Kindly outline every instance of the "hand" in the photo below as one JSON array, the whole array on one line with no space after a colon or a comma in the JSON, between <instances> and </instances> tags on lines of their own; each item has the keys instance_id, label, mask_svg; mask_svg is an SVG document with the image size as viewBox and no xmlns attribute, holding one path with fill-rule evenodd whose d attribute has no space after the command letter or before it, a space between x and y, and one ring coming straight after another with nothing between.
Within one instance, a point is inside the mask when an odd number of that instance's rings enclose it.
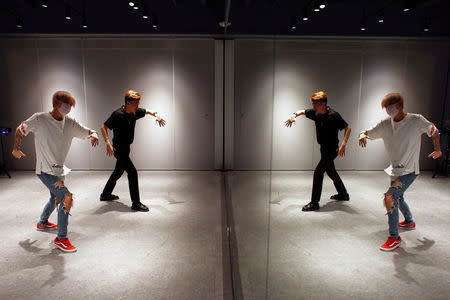
<instances>
[{"instance_id":1,"label":"hand","mask_svg":"<svg viewBox=\"0 0 450 300\"><path fill-rule=\"evenodd\" d=\"M109 142L107 145L107 156L113 156L116 150Z\"/></svg>"},{"instance_id":2,"label":"hand","mask_svg":"<svg viewBox=\"0 0 450 300\"><path fill-rule=\"evenodd\" d=\"M366 134L362 133L361 135L360 133L359 140L359 145L362 147L366 147L367 143L367 140L368 136Z\"/></svg>"},{"instance_id":3,"label":"hand","mask_svg":"<svg viewBox=\"0 0 450 300\"><path fill-rule=\"evenodd\" d=\"M91 140L92 147L96 147L99 143L97 134L92 133L94 134L89 135L89 137Z\"/></svg>"},{"instance_id":4,"label":"hand","mask_svg":"<svg viewBox=\"0 0 450 300\"><path fill-rule=\"evenodd\" d=\"M285 125L286 127L290 127L293 125L291 124L296 124L296 118L294 115L292 116L287 120L285 121Z\"/></svg>"},{"instance_id":5,"label":"hand","mask_svg":"<svg viewBox=\"0 0 450 300\"><path fill-rule=\"evenodd\" d=\"M155 124L159 124L160 127L164 127L166 123L166 121L161 117L162 116L156 115L156 120Z\"/></svg>"},{"instance_id":6,"label":"hand","mask_svg":"<svg viewBox=\"0 0 450 300\"><path fill-rule=\"evenodd\" d=\"M14 149L12 152L12 154L15 158L20 159L23 157L26 157L26 155L21 151L17 149Z\"/></svg>"},{"instance_id":7,"label":"hand","mask_svg":"<svg viewBox=\"0 0 450 300\"><path fill-rule=\"evenodd\" d=\"M435 159L436 159L442 156L442 151L438 150L440 151L434 151L430 154L427 156L432 158Z\"/></svg>"},{"instance_id":8,"label":"hand","mask_svg":"<svg viewBox=\"0 0 450 300\"><path fill-rule=\"evenodd\" d=\"M342 157L345 156L346 144L342 144L338 149L335 150L339 153L337 154Z\"/></svg>"}]
</instances>

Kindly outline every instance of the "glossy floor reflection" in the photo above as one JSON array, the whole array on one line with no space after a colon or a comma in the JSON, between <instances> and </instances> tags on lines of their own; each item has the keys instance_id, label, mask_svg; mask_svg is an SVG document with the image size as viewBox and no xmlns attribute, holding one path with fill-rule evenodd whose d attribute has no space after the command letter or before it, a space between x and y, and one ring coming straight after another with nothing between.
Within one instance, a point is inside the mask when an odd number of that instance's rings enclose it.
<instances>
[{"instance_id":1,"label":"glossy floor reflection","mask_svg":"<svg viewBox=\"0 0 450 300\"><path fill-rule=\"evenodd\" d=\"M450 294L450 242L448 238L450 229L450 182L448 178L431 179L431 173L425 171L407 192L406 199L409 203L417 223L417 230L408 232L400 232L403 242L400 248L390 253L381 252L378 248L387 239L387 219L381 198L388 186L388 177L382 172L340 172L351 196L350 202L338 202L328 199L335 191L331 181L325 176L320 212L302 212L301 207L309 202L312 182L312 172L234 172L231 176L237 243L239 254L240 283L244 299L433 299L447 299Z\"/></svg>"},{"instance_id":2,"label":"glossy floor reflection","mask_svg":"<svg viewBox=\"0 0 450 300\"><path fill-rule=\"evenodd\" d=\"M119 181L115 191L122 199L109 203L100 202L98 198L110 172L72 172L65 182L74 195L74 207L69 222L69 237L78 250L76 254L65 254L49 245L56 233L38 232L34 228L44 204L48 199L48 192L33 172L12 172L13 179L0 178L0 299L109 299L113 298L132 299L223 299L222 246L220 194L221 174L214 172L139 172L141 200L151 208L149 213L131 212L127 181L125 174ZM56 222L56 216L52 215L50 221Z\"/></svg>"}]
</instances>

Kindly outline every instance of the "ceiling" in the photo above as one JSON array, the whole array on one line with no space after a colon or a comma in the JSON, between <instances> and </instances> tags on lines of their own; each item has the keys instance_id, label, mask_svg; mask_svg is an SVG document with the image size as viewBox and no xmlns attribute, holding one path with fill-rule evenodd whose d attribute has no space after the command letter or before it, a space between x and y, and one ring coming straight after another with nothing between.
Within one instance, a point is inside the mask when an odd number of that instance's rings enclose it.
<instances>
[{"instance_id":1,"label":"ceiling","mask_svg":"<svg viewBox=\"0 0 450 300\"><path fill-rule=\"evenodd\" d=\"M429 37L450 36L450 0L331 0L325 1L325 8L317 12L312 11L316 1L310 0L146 0L134 1L140 9L133 9L127 0L2 0L0 6L0 33L14 34L23 33L58 34L214 34L244 34L257 35L372 36L404 36ZM224 21L226 16L231 24L225 29L219 26L219 22ZM66 7L70 7L70 20L66 20ZM308 15L308 21L302 20L305 9ZM405 3L411 8L408 12L403 11ZM383 22L379 23L380 14L384 14ZM43 2L47 2L47 8L42 7ZM361 30L362 25L366 26L366 31ZM142 18L144 14L149 15L147 19ZM88 28L82 28L84 21ZM23 24L23 28L18 28L18 24Z\"/></svg>"}]
</instances>

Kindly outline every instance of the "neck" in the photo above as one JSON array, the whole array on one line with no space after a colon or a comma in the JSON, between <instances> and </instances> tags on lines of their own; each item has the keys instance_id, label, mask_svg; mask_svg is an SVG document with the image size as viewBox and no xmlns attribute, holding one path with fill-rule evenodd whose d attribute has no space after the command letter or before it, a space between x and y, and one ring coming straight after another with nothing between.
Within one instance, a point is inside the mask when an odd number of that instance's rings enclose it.
<instances>
[{"instance_id":1,"label":"neck","mask_svg":"<svg viewBox=\"0 0 450 300\"><path fill-rule=\"evenodd\" d=\"M132 111L132 109L126 105L124 107L125 112L128 113L134 113L134 111Z\"/></svg>"},{"instance_id":2,"label":"neck","mask_svg":"<svg viewBox=\"0 0 450 300\"><path fill-rule=\"evenodd\" d=\"M50 113L54 119L55 119L59 121L63 120L64 117L63 116L55 107Z\"/></svg>"},{"instance_id":3,"label":"neck","mask_svg":"<svg viewBox=\"0 0 450 300\"><path fill-rule=\"evenodd\" d=\"M394 121L397 122L398 122L404 119L406 115L406 113L402 111L403 112L399 112L394 118Z\"/></svg>"}]
</instances>

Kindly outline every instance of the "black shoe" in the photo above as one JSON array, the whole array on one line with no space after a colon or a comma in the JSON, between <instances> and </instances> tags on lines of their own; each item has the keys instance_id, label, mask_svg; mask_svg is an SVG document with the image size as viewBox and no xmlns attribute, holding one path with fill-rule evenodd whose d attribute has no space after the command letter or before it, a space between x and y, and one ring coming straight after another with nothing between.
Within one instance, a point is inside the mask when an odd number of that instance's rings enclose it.
<instances>
[{"instance_id":1,"label":"black shoe","mask_svg":"<svg viewBox=\"0 0 450 300\"><path fill-rule=\"evenodd\" d=\"M350 200L349 195L350 194L343 195L337 194L332 196L331 195L330 199L340 201L348 201Z\"/></svg>"},{"instance_id":2,"label":"black shoe","mask_svg":"<svg viewBox=\"0 0 450 300\"><path fill-rule=\"evenodd\" d=\"M320 208L319 204L311 202L309 203L302 208L302 211L315 211L320 209Z\"/></svg>"},{"instance_id":3,"label":"black shoe","mask_svg":"<svg viewBox=\"0 0 450 300\"><path fill-rule=\"evenodd\" d=\"M131 207L132 210L145 212L149 211L149 208L140 202L138 203L133 203Z\"/></svg>"},{"instance_id":4,"label":"black shoe","mask_svg":"<svg viewBox=\"0 0 450 300\"><path fill-rule=\"evenodd\" d=\"M105 195L101 194L100 199L100 201L107 201L118 200L119 198L119 196L111 194L112 195Z\"/></svg>"}]
</instances>

